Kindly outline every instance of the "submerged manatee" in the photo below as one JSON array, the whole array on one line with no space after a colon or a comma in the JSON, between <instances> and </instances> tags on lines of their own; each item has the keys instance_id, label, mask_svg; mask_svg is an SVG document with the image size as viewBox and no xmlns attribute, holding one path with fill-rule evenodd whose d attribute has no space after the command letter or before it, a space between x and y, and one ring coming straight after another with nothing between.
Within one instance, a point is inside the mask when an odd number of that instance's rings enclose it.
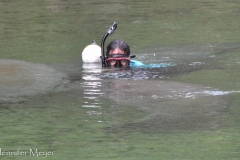
<instances>
[{"instance_id":1,"label":"submerged manatee","mask_svg":"<svg viewBox=\"0 0 240 160\"><path fill-rule=\"evenodd\" d=\"M217 95L213 93L218 90L198 85L188 84L176 82L150 80L146 81L122 80L117 80L113 81L105 82L105 86L107 95L106 98L109 98L117 102L118 104L136 108L139 111L146 113L146 116L136 121L122 125L108 128L114 130L123 129L130 130L153 131L196 130L206 128L217 128L220 124L220 114L228 105L228 95L224 94ZM218 92L222 93L226 92Z\"/></svg>"},{"instance_id":2,"label":"submerged manatee","mask_svg":"<svg viewBox=\"0 0 240 160\"><path fill-rule=\"evenodd\" d=\"M51 90L52 89L56 86L63 83L65 81L64 78L66 75L46 65L42 64L36 64L28 62L21 61L15 60L0 59L0 101L18 101L19 97L24 96L28 96L46 92Z\"/></svg>"}]
</instances>

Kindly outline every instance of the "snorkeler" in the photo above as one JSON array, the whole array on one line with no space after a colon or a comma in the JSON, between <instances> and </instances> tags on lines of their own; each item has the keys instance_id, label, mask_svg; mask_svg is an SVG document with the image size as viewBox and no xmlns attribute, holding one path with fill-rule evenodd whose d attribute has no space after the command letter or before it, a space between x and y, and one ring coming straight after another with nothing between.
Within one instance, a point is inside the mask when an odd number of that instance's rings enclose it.
<instances>
[{"instance_id":1,"label":"snorkeler","mask_svg":"<svg viewBox=\"0 0 240 160\"><path fill-rule=\"evenodd\" d=\"M86 66L99 66L99 63L101 63L103 68L104 67L127 68L128 66L138 68L161 68L171 66L173 66L173 64L162 63L156 64L144 64L141 62L137 60L132 60L132 58L137 57L134 55L130 56L130 49L129 45L125 42L121 40L114 40L108 44L106 53L104 50L105 48L104 46L106 38L110 35L115 31L117 27L117 23L115 22L114 22L107 31L104 35L101 42L101 47L97 45L95 41L93 39L92 44L91 44L85 47L82 53L82 57L83 65Z\"/></svg>"},{"instance_id":2,"label":"snorkeler","mask_svg":"<svg viewBox=\"0 0 240 160\"><path fill-rule=\"evenodd\" d=\"M130 59L135 57L135 55L131 56L130 55L130 49L129 45L125 42L121 40L114 40L108 44L106 54L107 57L106 62L108 67L119 67L136 66L145 65L139 61L134 60Z\"/></svg>"},{"instance_id":3,"label":"snorkeler","mask_svg":"<svg viewBox=\"0 0 240 160\"><path fill-rule=\"evenodd\" d=\"M130 52L130 48L128 44L121 40L113 40L112 43L111 41L107 47L106 56L106 62L107 66L112 67L125 67L129 66L130 62L130 56L129 58Z\"/></svg>"},{"instance_id":4,"label":"snorkeler","mask_svg":"<svg viewBox=\"0 0 240 160\"><path fill-rule=\"evenodd\" d=\"M82 61L86 63L96 63L102 61L102 67L126 67L133 63L131 59L135 57L135 55L131 56L130 55L130 49L129 45L125 42L121 40L114 40L108 44L106 54L104 51L105 46L104 48L105 41L108 36L114 32L117 27L117 23L115 21L111 27L110 25L110 27L104 35L102 39L101 46L100 48L97 44L96 46L96 44L94 40L93 40L91 45L86 46L82 53Z\"/></svg>"},{"instance_id":5,"label":"snorkeler","mask_svg":"<svg viewBox=\"0 0 240 160\"><path fill-rule=\"evenodd\" d=\"M82 61L85 63L96 63L101 61L102 63L102 67L118 67L137 66L141 66L145 65L141 62L136 60L131 60L131 58L137 57L134 55L130 56L130 49L129 45L125 42L121 40L114 40L108 44L106 54L104 51L104 46L106 38L115 31L117 27L117 23L115 22L114 22L107 31L102 38L101 47L97 46L94 40L92 43L93 44L86 46L82 53Z\"/></svg>"}]
</instances>

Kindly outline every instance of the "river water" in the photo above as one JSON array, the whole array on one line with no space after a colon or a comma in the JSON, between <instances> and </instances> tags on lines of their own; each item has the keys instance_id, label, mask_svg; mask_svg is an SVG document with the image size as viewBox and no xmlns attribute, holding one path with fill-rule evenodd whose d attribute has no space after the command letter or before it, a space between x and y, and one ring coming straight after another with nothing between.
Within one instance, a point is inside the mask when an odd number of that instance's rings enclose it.
<instances>
[{"instance_id":1,"label":"river water","mask_svg":"<svg viewBox=\"0 0 240 160\"><path fill-rule=\"evenodd\" d=\"M175 154L181 153L180 148L192 145L191 140L201 139L202 135L210 132L214 134L222 133L228 128L234 132L238 132L236 124L237 118L231 118L240 111L231 104L238 105L237 98L240 92L238 67L240 63L239 50L239 25L238 20L240 3L236 1L209 1L199 0L194 2L187 0L179 1L175 0L154 2L148 1L85 1L41 0L37 1L25 0L23 1L0 1L0 8L2 12L0 19L1 48L0 53L0 83L1 151L14 152L18 149L26 152L26 156L1 154L1 158L6 159L32 158L31 149L37 149L50 154L38 156L56 159L142 159L146 156L154 158L173 159ZM100 64L83 64L81 60L81 51L94 39L99 45L104 34L113 21L118 22L118 27L114 34L109 36L106 43L114 39L122 39L130 45L131 52L138 57L134 58L144 63L146 67L134 67L126 69L116 69L102 68ZM165 146L169 151L158 146L158 142L167 139ZM190 137L186 144L182 146L179 137ZM194 151L191 157L200 156L202 152ZM189 157L183 154L179 159L186 159ZM155 64L171 64L162 67ZM177 152L171 143L179 147ZM233 154L231 158L236 158L239 154ZM168 139L174 133L173 140ZM208 147L207 143L199 147ZM235 148L235 144L227 143ZM212 152L210 157L216 156Z\"/></svg>"}]
</instances>

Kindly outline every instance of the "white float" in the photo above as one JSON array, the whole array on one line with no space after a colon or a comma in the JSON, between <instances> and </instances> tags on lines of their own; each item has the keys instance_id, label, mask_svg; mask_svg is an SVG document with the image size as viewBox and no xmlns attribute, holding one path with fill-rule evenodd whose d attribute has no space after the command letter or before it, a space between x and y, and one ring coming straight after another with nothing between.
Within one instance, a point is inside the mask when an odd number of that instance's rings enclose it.
<instances>
[{"instance_id":1,"label":"white float","mask_svg":"<svg viewBox=\"0 0 240 160\"><path fill-rule=\"evenodd\" d=\"M89 45L85 47L82 53L82 61L85 63L100 63L101 61L101 57L100 59L101 53L101 47L97 45L95 41L93 39L92 44Z\"/></svg>"}]
</instances>

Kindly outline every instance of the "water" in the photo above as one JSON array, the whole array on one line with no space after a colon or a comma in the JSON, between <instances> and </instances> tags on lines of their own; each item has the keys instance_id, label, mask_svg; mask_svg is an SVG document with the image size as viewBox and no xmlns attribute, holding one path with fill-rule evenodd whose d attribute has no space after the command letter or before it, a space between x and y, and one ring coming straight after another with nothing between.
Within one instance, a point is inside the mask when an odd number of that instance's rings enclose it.
<instances>
[{"instance_id":1,"label":"water","mask_svg":"<svg viewBox=\"0 0 240 160\"><path fill-rule=\"evenodd\" d=\"M0 117L1 122L0 159L32 159L37 154L36 150L50 153L38 156L50 159L146 159L145 157L152 159L195 159L199 156L203 159L239 159L239 153L239 99L239 66L240 62L239 51L239 14L238 10L240 3L236 1L193 1L184 0L180 2L175 0L154 2L134 1L80 1L44 0L38 2L26 0L24 1L1 1L0 30L1 39L0 60ZM132 54L137 54L136 59L147 65L141 68L115 69L103 68L97 64L81 64L81 52L86 45L90 44L93 39L99 44L104 33L115 20L118 24L118 29L107 39L106 44L113 39L122 39L130 45ZM159 64L172 64L167 67L159 67ZM12 154L18 150L26 155Z\"/></svg>"}]
</instances>

